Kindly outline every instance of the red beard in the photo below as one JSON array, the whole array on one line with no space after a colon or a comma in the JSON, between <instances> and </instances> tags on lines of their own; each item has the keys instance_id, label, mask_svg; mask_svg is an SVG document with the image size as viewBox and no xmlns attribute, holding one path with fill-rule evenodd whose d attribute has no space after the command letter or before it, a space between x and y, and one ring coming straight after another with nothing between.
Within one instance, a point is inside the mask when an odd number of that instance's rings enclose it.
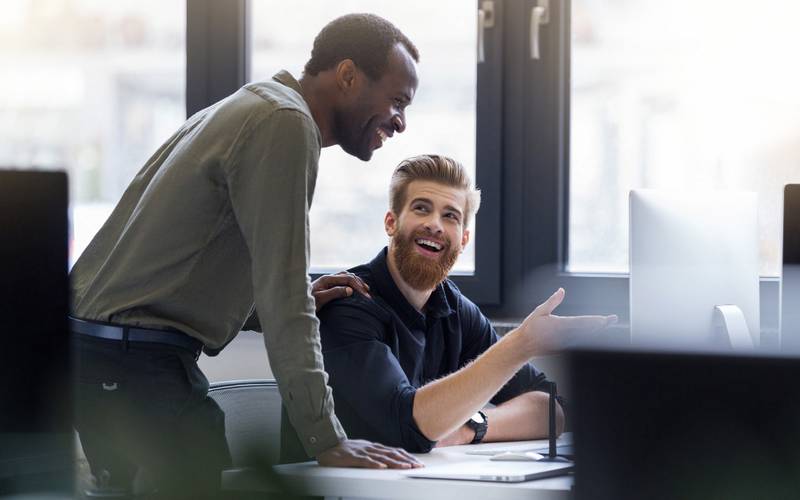
<instances>
[{"instance_id":1,"label":"red beard","mask_svg":"<svg viewBox=\"0 0 800 500\"><path fill-rule=\"evenodd\" d=\"M406 234L398 233L393 240L394 259L402 279L415 290L422 291L431 290L440 284L447 276L456 261L460 251L451 244L450 240L445 237L444 247L439 253L436 259L424 257L417 252L415 240L419 238L425 238L429 235L422 230L416 233Z\"/></svg>"}]
</instances>

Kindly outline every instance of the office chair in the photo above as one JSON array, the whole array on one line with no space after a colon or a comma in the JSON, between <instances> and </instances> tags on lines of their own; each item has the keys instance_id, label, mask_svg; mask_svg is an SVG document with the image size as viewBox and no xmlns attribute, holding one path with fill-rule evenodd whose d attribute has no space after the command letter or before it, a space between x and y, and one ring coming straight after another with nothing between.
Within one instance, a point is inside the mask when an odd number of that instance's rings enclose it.
<instances>
[{"instance_id":1,"label":"office chair","mask_svg":"<svg viewBox=\"0 0 800 500\"><path fill-rule=\"evenodd\" d=\"M281 397L278 391L277 383L273 380L260 379L218 382L211 384L208 395L213 398L225 413L226 436L231 454L232 467L222 472L222 492L231 493L231 498L260 492L259 498L279 498L283 490L278 479L272 471L271 466L278 463L281 432ZM275 492L270 494L262 493L267 491Z\"/></svg>"}]
</instances>

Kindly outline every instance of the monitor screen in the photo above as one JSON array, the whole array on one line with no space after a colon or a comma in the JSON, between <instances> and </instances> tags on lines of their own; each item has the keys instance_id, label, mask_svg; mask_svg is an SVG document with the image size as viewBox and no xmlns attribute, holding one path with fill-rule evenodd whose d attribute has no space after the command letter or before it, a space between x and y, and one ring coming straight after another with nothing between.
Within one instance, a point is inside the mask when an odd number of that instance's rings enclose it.
<instances>
[{"instance_id":1,"label":"monitor screen","mask_svg":"<svg viewBox=\"0 0 800 500\"><path fill-rule=\"evenodd\" d=\"M630 193L630 309L632 342L638 345L659 345L674 349L713 348L721 342L715 333L715 306L735 306L740 310L746 337L751 346L760 344L759 283L759 239L757 198L755 193L729 192L680 192L633 189Z\"/></svg>"}]
</instances>

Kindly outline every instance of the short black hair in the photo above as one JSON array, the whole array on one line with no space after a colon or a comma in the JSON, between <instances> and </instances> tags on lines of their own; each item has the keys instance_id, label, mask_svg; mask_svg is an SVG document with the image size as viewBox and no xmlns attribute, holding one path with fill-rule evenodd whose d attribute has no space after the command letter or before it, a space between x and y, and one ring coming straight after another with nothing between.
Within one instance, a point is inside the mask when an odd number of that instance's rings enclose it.
<instances>
[{"instance_id":1,"label":"short black hair","mask_svg":"<svg viewBox=\"0 0 800 500\"><path fill-rule=\"evenodd\" d=\"M416 63L419 59L418 50L404 34L390 22L373 14L360 13L344 15L328 23L315 38L310 60L306 63L304 73L312 77L322 71L330 69L344 59L350 59L372 80L379 80L387 68L389 52L398 42L405 47Z\"/></svg>"}]
</instances>

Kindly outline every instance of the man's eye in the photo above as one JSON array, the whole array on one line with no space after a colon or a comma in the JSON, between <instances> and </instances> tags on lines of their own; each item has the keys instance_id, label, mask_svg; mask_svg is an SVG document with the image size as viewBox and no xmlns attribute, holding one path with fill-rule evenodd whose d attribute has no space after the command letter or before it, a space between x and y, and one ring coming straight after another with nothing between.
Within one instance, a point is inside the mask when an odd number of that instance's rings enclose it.
<instances>
[{"instance_id":1,"label":"man's eye","mask_svg":"<svg viewBox=\"0 0 800 500\"><path fill-rule=\"evenodd\" d=\"M418 206L413 208L415 209L413 210L423 212L427 212L427 208L423 206Z\"/></svg>"}]
</instances>

